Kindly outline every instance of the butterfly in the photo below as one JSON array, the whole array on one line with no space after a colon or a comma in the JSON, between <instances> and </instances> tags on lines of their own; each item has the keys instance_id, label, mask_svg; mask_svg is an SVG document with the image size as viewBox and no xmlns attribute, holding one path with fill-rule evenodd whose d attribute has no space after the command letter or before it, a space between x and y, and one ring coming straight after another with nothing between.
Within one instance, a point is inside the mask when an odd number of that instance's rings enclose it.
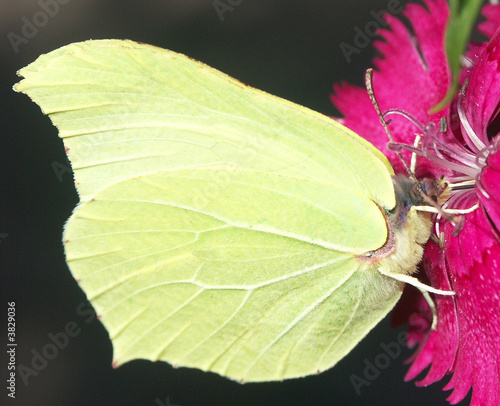
<instances>
[{"instance_id":1,"label":"butterfly","mask_svg":"<svg viewBox=\"0 0 500 406\"><path fill-rule=\"evenodd\" d=\"M368 142L329 117L249 87L220 72L180 54L132 41L102 40L70 44L43 56L18 72L24 79L14 87L37 103L58 129L73 169L80 202L66 224L63 237L68 266L96 310L113 343L115 366L136 358L167 361L175 366L197 367L242 382L280 380L319 373L335 365L395 306L406 281L421 287L414 274L431 230L429 215L414 208L425 203L416 191L422 185L407 176L396 176L386 157Z\"/></svg>"}]
</instances>

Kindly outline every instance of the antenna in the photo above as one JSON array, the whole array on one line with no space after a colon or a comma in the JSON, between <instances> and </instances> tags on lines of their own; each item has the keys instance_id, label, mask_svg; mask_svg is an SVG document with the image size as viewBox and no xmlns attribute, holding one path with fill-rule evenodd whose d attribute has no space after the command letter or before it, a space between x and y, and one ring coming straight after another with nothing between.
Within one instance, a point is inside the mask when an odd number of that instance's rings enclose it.
<instances>
[{"instance_id":1,"label":"antenna","mask_svg":"<svg viewBox=\"0 0 500 406\"><path fill-rule=\"evenodd\" d=\"M373 88L373 68L368 68L365 74L365 85L367 89L370 99L376 111L382 125L391 143L395 143L391 133L385 120L375 96ZM400 159L409 175L409 177L415 181L417 180L407 163L404 159L399 151L396 151L398 158Z\"/></svg>"},{"instance_id":2,"label":"antenna","mask_svg":"<svg viewBox=\"0 0 500 406\"><path fill-rule=\"evenodd\" d=\"M416 210L439 214L442 216L453 225L455 229L454 233L459 232L463 225L463 220L452 214L456 214L442 209L439 204L433 201L423 190L419 189L419 193L423 200L429 206L414 206ZM395 143L395 142L389 129L374 93L373 86L373 69L369 68L366 72L365 77L365 84L371 101L376 111L382 125L391 143ZM414 173L402 156L400 152L396 151L398 157L403 164L410 178L417 183L422 183L415 177ZM446 121L440 119L439 128L440 131L446 131Z\"/></svg>"}]
</instances>

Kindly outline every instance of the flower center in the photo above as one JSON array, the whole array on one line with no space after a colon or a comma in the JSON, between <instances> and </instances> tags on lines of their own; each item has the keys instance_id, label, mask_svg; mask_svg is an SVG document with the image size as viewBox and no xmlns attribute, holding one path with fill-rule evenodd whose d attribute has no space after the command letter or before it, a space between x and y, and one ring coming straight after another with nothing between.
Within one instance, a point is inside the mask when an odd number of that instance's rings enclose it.
<instances>
[{"instance_id":1,"label":"flower center","mask_svg":"<svg viewBox=\"0 0 500 406\"><path fill-rule=\"evenodd\" d=\"M446 180L450 187L451 194L441 207L443 212L465 214L475 209L479 200L478 193L488 198L488 194L484 189L480 181L480 174L482 169L486 164L486 160L493 147L491 143L485 144L475 132L466 116L463 104L464 94L462 89L457 100L457 110L459 122L458 128L454 132L450 127L444 117L441 118L438 129L435 123L423 124L410 114L400 109L387 110L382 116L397 115L403 116L418 128L420 135L416 135L416 141L414 145L394 142L388 142L387 149L397 152L403 150L409 151L415 156L421 156L447 170ZM459 232L463 223L460 218L454 217L455 230L454 234Z\"/></svg>"}]
</instances>

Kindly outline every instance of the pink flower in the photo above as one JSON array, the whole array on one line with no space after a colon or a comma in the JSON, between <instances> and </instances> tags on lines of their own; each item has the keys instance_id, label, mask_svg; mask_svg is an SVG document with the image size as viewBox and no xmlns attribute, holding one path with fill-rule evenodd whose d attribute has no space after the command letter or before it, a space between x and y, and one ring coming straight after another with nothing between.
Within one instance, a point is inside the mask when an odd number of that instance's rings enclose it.
<instances>
[{"instance_id":1,"label":"pink flower","mask_svg":"<svg viewBox=\"0 0 500 406\"><path fill-rule=\"evenodd\" d=\"M394 323L409 322L408 345L419 345L405 379L413 379L429 366L426 376L416 384L424 386L442 379L446 374L454 374L444 390L454 389L448 399L452 405L463 399L472 387L472 405L495 406L500 404L500 141L500 129L500 6L486 5L482 13L487 19L478 28L491 39L488 43L470 44L460 79L463 89L449 106L434 114L429 111L445 97L451 83L451 77L444 46L449 10L446 0L423 0L427 8L416 4L409 4L404 13L413 28L415 39L403 24L393 16L385 16L390 28L379 31L384 41L375 44L381 55L375 60L374 89L382 111L393 110L389 127L397 143L408 145L402 153L408 162L416 134L423 136L420 146L416 148L423 157L418 158L416 175L437 178L443 174L452 185L462 184L464 188L456 187L444 207L448 209L476 209L462 216L456 228L450 221L437 217L435 224L436 234L445 234L442 246L431 240L427 243L419 277L436 288L456 291L455 297L434 295L438 311L438 329L431 330L432 314L422 295L411 288L407 289L393 316ZM387 138L365 90L351 85L343 84L334 87L333 101L344 116L340 121L371 142L387 155L397 172L404 173L404 168L393 151L387 148ZM447 130L439 132L439 123L442 117L446 118Z\"/></svg>"}]
</instances>

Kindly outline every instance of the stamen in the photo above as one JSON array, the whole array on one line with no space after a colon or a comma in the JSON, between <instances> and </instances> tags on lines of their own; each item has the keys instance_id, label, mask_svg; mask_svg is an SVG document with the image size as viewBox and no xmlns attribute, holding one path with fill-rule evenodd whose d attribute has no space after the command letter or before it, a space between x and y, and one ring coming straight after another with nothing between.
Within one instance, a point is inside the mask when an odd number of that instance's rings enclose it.
<instances>
[{"instance_id":1,"label":"stamen","mask_svg":"<svg viewBox=\"0 0 500 406\"><path fill-rule=\"evenodd\" d=\"M391 114L403 116L418 128L423 134L423 141L420 148L401 143L397 143L392 140L386 145L388 149L398 153L405 150L417 155L425 157L435 163L439 165L470 177L475 177L481 166L477 162L477 156L464 149L460 149L451 147L443 140L437 137L435 125L431 123L425 126L409 113L403 110L397 109L393 109L386 111L383 115L384 117ZM443 120L440 120L440 131L444 129ZM432 150L433 154L429 153L429 149Z\"/></svg>"},{"instance_id":2,"label":"stamen","mask_svg":"<svg viewBox=\"0 0 500 406\"><path fill-rule=\"evenodd\" d=\"M443 158L439 158L436 156L428 155L424 155L426 158L439 165L453 170L469 176L470 177L475 177L477 173L477 169L474 168L470 168L464 165L457 164L449 161Z\"/></svg>"},{"instance_id":3,"label":"stamen","mask_svg":"<svg viewBox=\"0 0 500 406\"><path fill-rule=\"evenodd\" d=\"M435 152L440 154L441 158L443 155L435 148L439 147L439 151L442 151L448 154L450 158L469 166L475 166L475 155L466 150L462 148L457 148L457 146L451 147L441 139L434 134L429 134L429 138L431 138L434 144Z\"/></svg>"},{"instance_id":4,"label":"stamen","mask_svg":"<svg viewBox=\"0 0 500 406\"><path fill-rule=\"evenodd\" d=\"M453 225L453 230L452 235L454 236L458 236L458 235L463 228L463 227L465 223L465 217L461 215L460 216L456 216L450 215L446 212L443 211L443 214L446 214L447 218L445 219ZM439 225L442 218L441 212L436 218L435 223L435 229L436 235L440 235L440 230ZM441 234L443 234L442 231Z\"/></svg>"},{"instance_id":5,"label":"stamen","mask_svg":"<svg viewBox=\"0 0 500 406\"><path fill-rule=\"evenodd\" d=\"M447 209L450 207L464 207L470 206L472 200L477 202L477 199L475 199L475 191L468 189L470 190L460 190L455 192L452 196L442 207L443 212L447 212L449 210L454 210L452 209ZM464 209L473 211L475 204L469 209ZM466 213L458 213L461 214L468 214Z\"/></svg>"},{"instance_id":6,"label":"stamen","mask_svg":"<svg viewBox=\"0 0 500 406\"><path fill-rule=\"evenodd\" d=\"M468 78L464 83L464 84L459 94L457 102L457 109L460 121L468 136L469 137L463 137L468 146L473 150L480 151L487 147L479 138L474 131L467 118L464 110L463 103L465 96L466 89L468 85ZM472 143L472 146L469 141L469 139Z\"/></svg>"},{"instance_id":7,"label":"stamen","mask_svg":"<svg viewBox=\"0 0 500 406\"><path fill-rule=\"evenodd\" d=\"M441 217L442 216L438 215L435 220L434 222L435 226L435 232L436 236L440 236L445 234L440 231L440 221Z\"/></svg>"},{"instance_id":8,"label":"stamen","mask_svg":"<svg viewBox=\"0 0 500 406\"><path fill-rule=\"evenodd\" d=\"M410 169L413 172L411 173L415 173L416 167L418 153L414 152L411 154ZM416 134L415 140L413 146L417 149L420 143L422 137L420 135Z\"/></svg>"},{"instance_id":9,"label":"stamen","mask_svg":"<svg viewBox=\"0 0 500 406\"><path fill-rule=\"evenodd\" d=\"M489 145L482 149L483 150L478 151L475 162L480 168L486 165L486 160L488 156L493 149L492 145Z\"/></svg>"},{"instance_id":10,"label":"stamen","mask_svg":"<svg viewBox=\"0 0 500 406\"><path fill-rule=\"evenodd\" d=\"M454 180L455 184L456 183L464 182L463 183L469 182L474 183L475 181L476 180L472 179L468 176L464 176L466 175L462 176L454 176L453 180Z\"/></svg>"},{"instance_id":11,"label":"stamen","mask_svg":"<svg viewBox=\"0 0 500 406\"><path fill-rule=\"evenodd\" d=\"M476 183L478 194L481 193L487 200L491 199L491 198L489 194L484 187L481 181L481 180L480 176L479 179L477 183Z\"/></svg>"}]
</instances>

